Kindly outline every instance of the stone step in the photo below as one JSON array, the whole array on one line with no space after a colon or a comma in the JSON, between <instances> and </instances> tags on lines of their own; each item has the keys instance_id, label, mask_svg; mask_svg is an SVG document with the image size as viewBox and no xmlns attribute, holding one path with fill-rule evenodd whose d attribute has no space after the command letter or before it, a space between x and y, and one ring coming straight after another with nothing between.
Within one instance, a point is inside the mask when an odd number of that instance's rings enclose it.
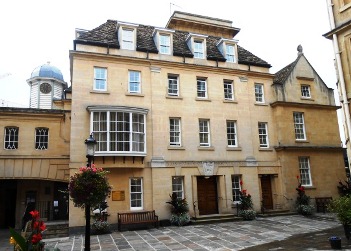
<instances>
[{"instance_id":1,"label":"stone step","mask_svg":"<svg viewBox=\"0 0 351 251\"><path fill-rule=\"evenodd\" d=\"M204 215L196 217L191 218L191 224L195 224L193 225L200 224L206 224L222 222L234 221L238 220L242 220L242 218L234 214L216 214L214 215Z\"/></svg>"},{"instance_id":2,"label":"stone step","mask_svg":"<svg viewBox=\"0 0 351 251\"><path fill-rule=\"evenodd\" d=\"M47 222L46 225L46 231L44 231L43 236L44 239L58 238L61 237L68 237L69 235L69 226L68 222Z\"/></svg>"}]
</instances>

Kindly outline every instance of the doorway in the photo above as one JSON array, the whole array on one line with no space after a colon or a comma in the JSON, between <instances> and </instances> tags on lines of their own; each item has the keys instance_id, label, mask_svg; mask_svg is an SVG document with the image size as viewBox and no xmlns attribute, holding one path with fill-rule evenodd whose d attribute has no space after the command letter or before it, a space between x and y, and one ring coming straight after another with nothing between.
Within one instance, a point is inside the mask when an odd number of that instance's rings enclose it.
<instances>
[{"instance_id":1,"label":"doorway","mask_svg":"<svg viewBox=\"0 0 351 251\"><path fill-rule=\"evenodd\" d=\"M199 214L202 215L214 214L218 214L217 185L217 180L216 176L199 176L198 175L197 180L198 203Z\"/></svg>"},{"instance_id":2,"label":"doorway","mask_svg":"<svg viewBox=\"0 0 351 251\"><path fill-rule=\"evenodd\" d=\"M261 177L261 181L262 199L262 207L266 210L272 210L273 208L272 188L271 185L271 175L262 175Z\"/></svg>"}]
</instances>

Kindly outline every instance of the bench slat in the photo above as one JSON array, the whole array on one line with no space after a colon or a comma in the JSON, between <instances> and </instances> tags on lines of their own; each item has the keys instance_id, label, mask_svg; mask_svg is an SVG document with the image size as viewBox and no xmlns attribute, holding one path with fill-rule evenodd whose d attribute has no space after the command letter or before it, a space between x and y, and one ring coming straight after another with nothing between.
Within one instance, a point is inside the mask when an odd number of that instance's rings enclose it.
<instances>
[{"instance_id":1,"label":"bench slat","mask_svg":"<svg viewBox=\"0 0 351 251\"><path fill-rule=\"evenodd\" d=\"M119 213L117 214L118 218L118 228L120 232L121 230L121 226L123 225L138 224L153 223L155 227L158 227L158 216L156 215L154 210L152 211L133 212Z\"/></svg>"}]
</instances>

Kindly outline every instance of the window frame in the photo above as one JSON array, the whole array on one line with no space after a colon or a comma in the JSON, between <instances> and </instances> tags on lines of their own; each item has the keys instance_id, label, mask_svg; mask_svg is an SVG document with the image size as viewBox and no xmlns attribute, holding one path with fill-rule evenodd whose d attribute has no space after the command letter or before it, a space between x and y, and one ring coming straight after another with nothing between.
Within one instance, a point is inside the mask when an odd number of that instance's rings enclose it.
<instances>
[{"instance_id":1,"label":"window frame","mask_svg":"<svg viewBox=\"0 0 351 251\"><path fill-rule=\"evenodd\" d=\"M194 38L193 43L193 50L194 58L199 59L205 59L205 41L204 39Z\"/></svg>"},{"instance_id":2,"label":"window frame","mask_svg":"<svg viewBox=\"0 0 351 251\"><path fill-rule=\"evenodd\" d=\"M143 179L140 177L133 177L129 179L129 183L130 199L130 209L131 211L142 210L143 208ZM140 187L140 190L134 191L132 191L132 186L139 187ZM141 204L137 203L137 206L133 206L133 202L136 201L141 202L139 203ZM133 198L133 195L140 195L140 198ZM133 181L138 181L138 184L133 185L132 182ZM139 182L140 180L140 184Z\"/></svg>"},{"instance_id":3,"label":"window frame","mask_svg":"<svg viewBox=\"0 0 351 251\"><path fill-rule=\"evenodd\" d=\"M210 125L210 120L208 119L199 119L199 146L202 147L210 147L211 145ZM206 136L207 134L207 138Z\"/></svg>"},{"instance_id":4,"label":"window frame","mask_svg":"<svg viewBox=\"0 0 351 251\"><path fill-rule=\"evenodd\" d=\"M168 96L172 96L177 97L179 96L179 75L173 74L168 74L168 79L167 92ZM172 87L176 87L177 88L172 88ZM176 92L171 92L174 91Z\"/></svg>"},{"instance_id":5,"label":"window frame","mask_svg":"<svg viewBox=\"0 0 351 251\"><path fill-rule=\"evenodd\" d=\"M232 193L232 200L234 204L241 204L240 197L240 192L242 191L241 182L241 175L231 175Z\"/></svg>"},{"instance_id":6,"label":"window frame","mask_svg":"<svg viewBox=\"0 0 351 251\"><path fill-rule=\"evenodd\" d=\"M35 149L38 150L46 150L48 149L49 139L49 128L43 127L38 127L36 128L35 129ZM41 131L44 131L44 134L41 133ZM39 132L39 136L38 134Z\"/></svg>"},{"instance_id":7,"label":"window frame","mask_svg":"<svg viewBox=\"0 0 351 251\"><path fill-rule=\"evenodd\" d=\"M94 67L94 81L93 90L98 91L107 91L107 68L103 67ZM104 76L100 76L101 73L97 72L101 70L103 70Z\"/></svg>"},{"instance_id":8,"label":"window frame","mask_svg":"<svg viewBox=\"0 0 351 251\"><path fill-rule=\"evenodd\" d=\"M236 61L235 45L234 44L226 43L225 44L225 54L226 62L235 63ZM232 48L232 51L229 49Z\"/></svg>"},{"instance_id":9,"label":"window frame","mask_svg":"<svg viewBox=\"0 0 351 251\"><path fill-rule=\"evenodd\" d=\"M264 90L264 85L261 83L256 83L254 84L255 96L255 102L258 103L265 103Z\"/></svg>"},{"instance_id":10,"label":"window frame","mask_svg":"<svg viewBox=\"0 0 351 251\"><path fill-rule=\"evenodd\" d=\"M182 142L181 137L181 118L174 117L170 117L172 118L169 118L169 145L172 147L181 147L182 144L180 143ZM177 121L178 123L178 125L173 124L172 126L172 121L175 122ZM174 139L178 138L178 141L172 141L172 137ZM178 127L178 131L176 130L177 128L175 127Z\"/></svg>"},{"instance_id":11,"label":"window frame","mask_svg":"<svg viewBox=\"0 0 351 251\"><path fill-rule=\"evenodd\" d=\"M305 85L301 85L301 97L304 98L309 98L310 100L311 96L311 90L310 85L307 85L303 84ZM308 89L305 89L306 88Z\"/></svg>"},{"instance_id":12,"label":"window frame","mask_svg":"<svg viewBox=\"0 0 351 251\"><path fill-rule=\"evenodd\" d=\"M94 135L95 140L97 141L95 153L95 156L146 156L147 152L146 132L147 130L146 117L148 109L133 107L118 107L91 106L87 108L90 113L90 130ZM123 120L124 116L128 117Z\"/></svg>"},{"instance_id":13,"label":"window frame","mask_svg":"<svg viewBox=\"0 0 351 251\"><path fill-rule=\"evenodd\" d=\"M18 149L19 145L19 127L13 126L6 126L4 129L4 149L7 150L14 150Z\"/></svg>"},{"instance_id":14,"label":"window frame","mask_svg":"<svg viewBox=\"0 0 351 251\"><path fill-rule=\"evenodd\" d=\"M206 99L208 98L207 85L207 79L205 78L197 78L197 98L202 99ZM199 94L203 94L205 96L199 96ZM201 87L201 89L198 88ZM200 86L198 85L201 84Z\"/></svg>"},{"instance_id":15,"label":"window frame","mask_svg":"<svg viewBox=\"0 0 351 251\"><path fill-rule=\"evenodd\" d=\"M304 113L302 112L293 112L294 131L295 133L295 140L300 141L302 141L307 140L305 124ZM302 116L298 118L297 115L301 115ZM304 137L302 138L301 139L301 134Z\"/></svg>"},{"instance_id":16,"label":"window frame","mask_svg":"<svg viewBox=\"0 0 351 251\"><path fill-rule=\"evenodd\" d=\"M140 71L130 70L128 72L128 92L132 94L140 94L141 92L141 73ZM137 79L132 79L132 78L134 74L138 74L133 77L138 76Z\"/></svg>"},{"instance_id":17,"label":"window frame","mask_svg":"<svg viewBox=\"0 0 351 251\"><path fill-rule=\"evenodd\" d=\"M177 198L183 199L185 198L184 187L184 176L172 176L172 194L175 193L177 194ZM180 183L175 183L175 181L180 181ZM180 197L179 198L179 193L182 196ZM176 188L180 188L181 189L176 189Z\"/></svg>"},{"instance_id":18,"label":"window frame","mask_svg":"<svg viewBox=\"0 0 351 251\"><path fill-rule=\"evenodd\" d=\"M233 101L234 99L234 85L233 81L226 80L225 79L223 83L224 89L224 100L228 100ZM229 87L231 88L228 88Z\"/></svg>"},{"instance_id":19,"label":"window frame","mask_svg":"<svg viewBox=\"0 0 351 251\"><path fill-rule=\"evenodd\" d=\"M227 147L238 147L237 134L237 121L233 120L228 120L226 121L227 137ZM234 141L234 144L230 144L230 141ZM233 126L230 126L229 123L233 123ZM231 134L232 136L233 134L234 138L230 137ZM231 129L235 132L233 132L228 129Z\"/></svg>"},{"instance_id":20,"label":"window frame","mask_svg":"<svg viewBox=\"0 0 351 251\"><path fill-rule=\"evenodd\" d=\"M298 158L299 162L299 166L300 180L302 186L312 186L311 165L310 167L310 158L306 156L299 156Z\"/></svg>"},{"instance_id":21,"label":"window frame","mask_svg":"<svg viewBox=\"0 0 351 251\"><path fill-rule=\"evenodd\" d=\"M122 36L121 43L121 49L130 50L135 50L135 30L134 28L126 27L122 27L122 31L121 32Z\"/></svg>"},{"instance_id":22,"label":"window frame","mask_svg":"<svg viewBox=\"0 0 351 251\"><path fill-rule=\"evenodd\" d=\"M268 128L268 123L266 122L258 122L258 128L259 142L260 148L269 148Z\"/></svg>"},{"instance_id":23,"label":"window frame","mask_svg":"<svg viewBox=\"0 0 351 251\"><path fill-rule=\"evenodd\" d=\"M159 36L159 50L160 54L170 55L171 53L171 35L169 34L164 33L160 33ZM161 39L163 38L167 38L165 37L169 38L166 40ZM164 43L165 42L167 43Z\"/></svg>"}]
</instances>

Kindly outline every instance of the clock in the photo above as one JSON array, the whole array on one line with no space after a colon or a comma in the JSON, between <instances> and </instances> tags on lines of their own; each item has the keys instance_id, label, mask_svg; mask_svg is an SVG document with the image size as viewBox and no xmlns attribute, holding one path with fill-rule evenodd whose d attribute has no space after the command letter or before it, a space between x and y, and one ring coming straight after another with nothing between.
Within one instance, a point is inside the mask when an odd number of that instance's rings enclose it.
<instances>
[{"instance_id":1,"label":"clock","mask_svg":"<svg viewBox=\"0 0 351 251\"><path fill-rule=\"evenodd\" d=\"M44 83L40 85L40 91L45 94L46 94L50 93L52 89L51 85L47 83Z\"/></svg>"}]
</instances>

